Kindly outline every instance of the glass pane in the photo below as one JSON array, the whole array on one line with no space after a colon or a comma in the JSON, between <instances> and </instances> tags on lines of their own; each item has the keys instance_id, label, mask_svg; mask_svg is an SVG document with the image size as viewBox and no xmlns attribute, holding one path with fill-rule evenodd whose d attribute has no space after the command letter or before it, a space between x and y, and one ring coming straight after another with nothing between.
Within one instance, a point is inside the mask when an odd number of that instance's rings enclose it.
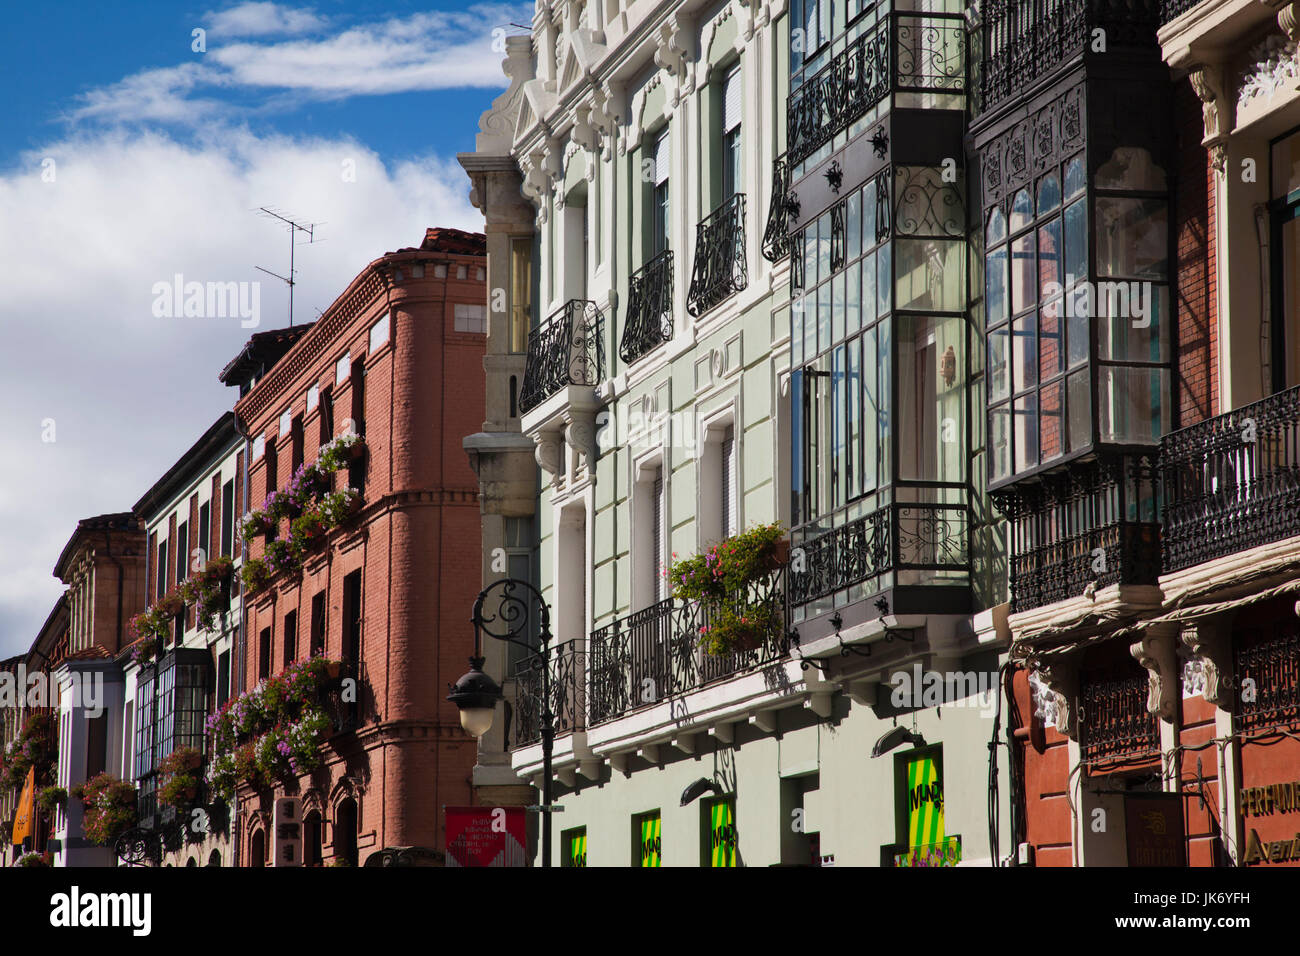
<instances>
[{"instance_id":1,"label":"glass pane","mask_svg":"<svg viewBox=\"0 0 1300 956\"><path fill-rule=\"evenodd\" d=\"M1035 294L1037 287L1035 272L1035 238L1033 233L1029 233L1012 243L1011 281L1012 289L1012 305L1014 313L1019 313L1035 303Z\"/></svg>"},{"instance_id":2,"label":"glass pane","mask_svg":"<svg viewBox=\"0 0 1300 956\"><path fill-rule=\"evenodd\" d=\"M1114 366L1099 366L1098 372L1097 410L1099 437L1102 442L1153 444L1168 428L1169 410L1163 396L1167 390L1168 370Z\"/></svg>"},{"instance_id":3,"label":"glass pane","mask_svg":"<svg viewBox=\"0 0 1300 956\"><path fill-rule=\"evenodd\" d=\"M1067 199L1072 198L1083 191L1085 186L1085 179L1082 155L1070 160L1066 167L1064 183L1065 189L1065 195Z\"/></svg>"},{"instance_id":4,"label":"glass pane","mask_svg":"<svg viewBox=\"0 0 1300 956\"><path fill-rule=\"evenodd\" d=\"M818 322L817 339L819 352L827 350L831 344L831 320L832 316L831 301L831 286L829 282L819 287L817 294L817 310Z\"/></svg>"},{"instance_id":5,"label":"glass pane","mask_svg":"<svg viewBox=\"0 0 1300 956\"><path fill-rule=\"evenodd\" d=\"M1141 278L1165 279L1168 266L1168 217L1166 201L1159 199L1096 197L1096 250L1098 274L1104 276L1129 276Z\"/></svg>"},{"instance_id":6,"label":"glass pane","mask_svg":"<svg viewBox=\"0 0 1300 956\"><path fill-rule=\"evenodd\" d=\"M1087 251L1086 242L1086 202L1079 200L1067 207L1064 214L1064 238L1065 254L1064 258L1065 284L1070 285L1073 281L1082 279L1087 275L1086 260Z\"/></svg>"},{"instance_id":7,"label":"glass pane","mask_svg":"<svg viewBox=\"0 0 1300 956\"><path fill-rule=\"evenodd\" d=\"M808 290L817 284L816 262L816 233L815 224L811 224L803 232L804 267L803 276L803 287Z\"/></svg>"},{"instance_id":8,"label":"glass pane","mask_svg":"<svg viewBox=\"0 0 1300 956\"><path fill-rule=\"evenodd\" d=\"M899 253L895 265L897 288L896 308L931 311L959 311L965 308L965 246L961 240L947 241L927 239L896 239L894 245Z\"/></svg>"},{"instance_id":9,"label":"glass pane","mask_svg":"<svg viewBox=\"0 0 1300 956\"><path fill-rule=\"evenodd\" d=\"M1008 477L1011 473L1010 468L1010 406L1004 405L989 411L989 429L991 444L989 451L993 479Z\"/></svg>"},{"instance_id":10,"label":"glass pane","mask_svg":"<svg viewBox=\"0 0 1300 956\"><path fill-rule=\"evenodd\" d=\"M861 298L863 315L863 325L874 321L877 315L876 272L876 253L869 253L861 259L862 274L861 278L862 284Z\"/></svg>"},{"instance_id":11,"label":"glass pane","mask_svg":"<svg viewBox=\"0 0 1300 956\"><path fill-rule=\"evenodd\" d=\"M804 359L803 354L804 318L805 311L803 307L802 299L795 299L791 304L790 312L791 318L791 325L792 367L797 367L803 364Z\"/></svg>"},{"instance_id":12,"label":"glass pane","mask_svg":"<svg viewBox=\"0 0 1300 956\"><path fill-rule=\"evenodd\" d=\"M878 364L876 328L871 328L863 337L864 368L863 373L863 464L861 488L866 492L877 488L878 452L878 437L882 425L880 404L878 400L877 372Z\"/></svg>"},{"instance_id":13,"label":"glass pane","mask_svg":"<svg viewBox=\"0 0 1300 956\"><path fill-rule=\"evenodd\" d=\"M1014 350L1013 371L1013 390L1018 393L1036 384L1037 380L1036 372L1038 363L1036 333L1036 317L1032 313L1013 322L1013 346Z\"/></svg>"},{"instance_id":14,"label":"glass pane","mask_svg":"<svg viewBox=\"0 0 1300 956\"><path fill-rule=\"evenodd\" d=\"M1006 288L1007 282L1007 248L1002 247L989 254L986 258L986 325L998 325L1007 318Z\"/></svg>"},{"instance_id":15,"label":"glass pane","mask_svg":"<svg viewBox=\"0 0 1300 956\"><path fill-rule=\"evenodd\" d=\"M1099 168L1095 176L1095 185L1101 189L1118 189L1160 192L1166 190L1166 179L1164 171L1155 163L1147 150L1136 147L1117 147L1112 153L1110 159Z\"/></svg>"},{"instance_id":16,"label":"glass pane","mask_svg":"<svg viewBox=\"0 0 1300 956\"><path fill-rule=\"evenodd\" d=\"M891 245L886 243L878 251L876 255L877 265L877 280L878 314L882 316L890 310L891 304L892 281L891 276Z\"/></svg>"},{"instance_id":17,"label":"glass pane","mask_svg":"<svg viewBox=\"0 0 1300 956\"><path fill-rule=\"evenodd\" d=\"M1037 397L1034 392L1013 402L1015 441L1015 472L1019 473L1038 464L1038 438Z\"/></svg>"},{"instance_id":18,"label":"glass pane","mask_svg":"<svg viewBox=\"0 0 1300 956\"><path fill-rule=\"evenodd\" d=\"M872 180L861 190L862 202L862 249L870 249L876 245L876 222L877 208L876 185Z\"/></svg>"},{"instance_id":19,"label":"glass pane","mask_svg":"<svg viewBox=\"0 0 1300 956\"><path fill-rule=\"evenodd\" d=\"M846 206L846 227L847 235L846 256L848 261L855 259L861 254L861 192L854 192L847 197Z\"/></svg>"},{"instance_id":20,"label":"glass pane","mask_svg":"<svg viewBox=\"0 0 1300 956\"><path fill-rule=\"evenodd\" d=\"M828 210L818 220L818 265L817 280L821 281L829 277L831 270L831 218Z\"/></svg>"},{"instance_id":21,"label":"glass pane","mask_svg":"<svg viewBox=\"0 0 1300 956\"><path fill-rule=\"evenodd\" d=\"M1061 193L1060 184L1055 174L1050 174L1040 182L1038 196L1038 212L1039 216L1055 211L1061 205Z\"/></svg>"},{"instance_id":22,"label":"glass pane","mask_svg":"<svg viewBox=\"0 0 1300 956\"><path fill-rule=\"evenodd\" d=\"M841 271L833 279L831 285L833 289L832 300L832 342L842 342L845 336L845 274Z\"/></svg>"},{"instance_id":23,"label":"glass pane","mask_svg":"<svg viewBox=\"0 0 1300 956\"><path fill-rule=\"evenodd\" d=\"M1165 326L1169 308L1167 287L1144 282L1102 281L1097 284L1098 342L1098 358L1129 362L1162 362L1167 360L1167 348L1162 330Z\"/></svg>"},{"instance_id":24,"label":"glass pane","mask_svg":"<svg viewBox=\"0 0 1300 956\"><path fill-rule=\"evenodd\" d=\"M862 473L861 456L862 436L861 421L862 415L861 398L863 391L861 353L861 339L856 339L848 344L847 355L847 426L848 432L846 496L851 499L861 494Z\"/></svg>"},{"instance_id":25,"label":"glass pane","mask_svg":"<svg viewBox=\"0 0 1300 956\"><path fill-rule=\"evenodd\" d=\"M1046 381L1064 370L1064 356L1060 313L1062 300L1058 299L1042 307L1039 314L1039 381Z\"/></svg>"},{"instance_id":26,"label":"glass pane","mask_svg":"<svg viewBox=\"0 0 1300 956\"><path fill-rule=\"evenodd\" d=\"M804 295L798 302L802 307L804 318L804 348L805 362L811 361L817 353L817 342L816 338L817 300L816 290Z\"/></svg>"},{"instance_id":27,"label":"glass pane","mask_svg":"<svg viewBox=\"0 0 1300 956\"><path fill-rule=\"evenodd\" d=\"M1033 205L1029 192L1023 189L1017 193L1013 202L1010 220L1010 228L1012 232L1025 228L1033 219Z\"/></svg>"},{"instance_id":28,"label":"glass pane","mask_svg":"<svg viewBox=\"0 0 1300 956\"><path fill-rule=\"evenodd\" d=\"M1089 325L1092 306L1088 293L1092 287L1085 282L1066 296L1064 300L1067 324L1068 366L1073 367L1087 361L1090 351Z\"/></svg>"},{"instance_id":29,"label":"glass pane","mask_svg":"<svg viewBox=\"0 0 1300 956\"><path fill-rule=\"evenodd\" d=\"M833 351L831 384L832 388L831 406L832 428L832 446L831 469L832 488L831 503L833 508L838 507L845 502L845 494L847 462L846 454L847 448L846 443L847 431L845 419L846 408L845 395L845 348L842 344Z\"/></svg>"},{"instance_id":30,"label":"glass pane","mask_svg":"<svg viewBox=\"0 0 1300 956\"><path fill-rule=\"evenodd\" d=\"M989 217L986 232L986 244L991 246L1006 238L1007 225L1006 219L999 207L994 207Z\"/></svg>"},{"instance_id":31,"label":"glass pane","mask_svg":"<svg viewBox=\"0 0 1300 956\"><path fill-rule=\"evenodd\" d=\"M1046 462L1061 456L1065 452L1063 409L1062 399L1063 383L1059 382L1040 388L1040 422L1039 426L1042 462Z\"/></svg>"},{"instance_id":32,"label":"glass pane","mask_svg":"<svg viewBox=\"0 0 1300 956\"><path fill-rule=\"evenodd\" d=\"M862 264L860 260L846 269L846 279L844 285L846 321L846 335L852 335L861 328L863 320L861 305L861 270Z\"/></svg>"},{"instance_id":33,"label":"glass pane","mask_svg":"<svg viewBox=\"0 0 1300 956\"><path fill-rule=\"evenodd\" d=\"M1062 279L1061 268L1061 219L1055 218L1038 229L1039 278L1040 300L1059 293Z\"/></svg>"},{"instance_id":34,"label":"glass pane","mask_svg":"<svg viewBox=\"0 0 1300 956\"><path fill-rule=\"evenodd\" d=\"M907 423L907 441L899 443L899 477L903 479L934 481L961 481L964 475L964 425L963 404L965 389L964 320L960 318L904 316L899 318L898 360L900 372L898 383L898 421Z\"/></svg>"},{"instance_id":35,"label":"glass pane","mask_svg":"<svg viewBox=\"0 0 1300 956\"><path fill-rule=\"evenodd\" d=\"M891 381L892 355L890 319L884 319L877 325L878 401L879 443L879 481L882 486L891 483L892 471L889 397L891 393Z\"/></svg>"},{"instance_id":36,"label":"glass pane","mask_svg":"<svg viewBox=\"0 0 1300 956\"><path fill-rule=\"evenodd\" d=\"M1069 451L1076 451L1089 445L1091 441L1091 404L1089 390L1088 369L1067 376L1067 396L1069 421L1068 446Z\"/></svg>"},{"instance_id":37,"label":"glass pane","mask_svg":"<svg viewBox=\"0 0 1300 956\"><path fill-rule=\"evenodd\" d=\"M988 335L988 350L987 355L989 390L990 401L1008 398L1010 386L1009 339L1010 333L1008 327L1004 326Z\"/></svg>"}]
</instances>

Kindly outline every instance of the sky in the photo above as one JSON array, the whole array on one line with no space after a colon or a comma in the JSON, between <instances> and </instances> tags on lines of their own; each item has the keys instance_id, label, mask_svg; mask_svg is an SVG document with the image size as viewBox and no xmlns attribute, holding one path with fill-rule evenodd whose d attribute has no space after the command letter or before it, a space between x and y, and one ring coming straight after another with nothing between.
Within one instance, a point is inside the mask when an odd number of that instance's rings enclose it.
<instances>
[{"instance_id":1,"label":"sky","mask_svg":"<svg viewBox=\"0 0 1300 956\"><path fill-rule=\"evenodd\" d=\"M216 376L252 333L287 325L287 287L255 267L286 275L290 264L288 228L257 211L263 206L315 227L315 242L296 245L295 320L310 321L329 305L365 265L388 250L417 245L430 225L482 230L482 216L468 203L469 180L454 155L473 149L479 116L504 89L503 36L526 33L532 3L356 2L199 4L163 2L15 4L0 35L0 326L4 336L0 372L0 659L27 650L63 588L51 571L79 518L129 509L237 398ZM158 287L180 275L184 283L256 283L257 310L229 316L171 316Z\"/></svg>"}]
</instances>

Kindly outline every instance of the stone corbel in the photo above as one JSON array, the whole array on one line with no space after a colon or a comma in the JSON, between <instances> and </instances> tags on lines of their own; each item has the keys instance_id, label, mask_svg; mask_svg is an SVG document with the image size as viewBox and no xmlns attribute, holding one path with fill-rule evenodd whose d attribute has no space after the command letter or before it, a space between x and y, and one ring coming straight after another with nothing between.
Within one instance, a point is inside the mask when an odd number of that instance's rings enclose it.
<instances>
[{"instance_id":1,"label":"stone corbel","mask_svg":"<svg viewBox=\"0 0 1300 956\"><path fill-rule=\"evenodd\" d=\"M1208 702L1228 711L1232 706L1230 619L1222 616L1201 621L1184 628L1180 636L1181 642L1188 653L1200 659L1205 682L1204 699Z\"/></svg>"},{"instance_id":2,"label":"stone corbel","mask_svg":"<svg viewBox=\"0 0 1300 956\"><path fill-rule=\"evenodd\" d=\"M1285 2L1280 6L1276 15L1276 20L1280 29L1293 41L1300 43L1300 0L1292 0L1292 2Z\"/></svg>"},{"instance_id":3,"label":"stone corbel","mask_svg":"<svg viewBox=\"0 0 1300 956\"><path fill-rule=\"evenodd\" d=\"M1232 126L1231 104L1226 94L1224 70L1220 64L1201 64L1190 71L1188 78L1202 104L1204 133L1202 144L1210 153L1214 167L1221 174L1225 171L1228 131Z\"/></svg>"},{"instance_id":4,"label":"stone corbel","mask_svg":"<svg viewBox=\"0 0 1300 956\"><path fill-rule=\"evenodd\" d=\"M601 143L601 137L598 129L593 120L593 107L585 104L576 107L574 127L571 136L572 140L590 153L594 153L600 149Z\"/></svg>"},{"instance_id":5,"label":"stone corbel","mask_svg":"<svg viewBox=\"0 0 1300 956\"><path fill-rule=\"evenodd\" d=\"M1130 645L1130 653L1148 672L1148 712L1158 716L1167 722L1173 722L1179 710L1181 673L1178 665L1176 647L1177 632L1176 625L1156 625L1147 628L1142 639Z\"/></svg>"},{"instance_id":6,"label":"stone corbel","mask_svg":"<svg viewBox=\"0 0 1300 956\"><path fill-rule=\"evenodd\" d=\"M594 465L597 450L596 443L595 413L569 409L565 414L565 438L569 448L578 453L578 469L589 474L594 473Z\"/></svg>"},{"instance_id":7,"label":"stone corbel","mask_svg":"<svg viewBox=\"0 0 1300 956\"><path fill-rule=\"evenodd\" d=\"M1041 680L1057 697L1056 715L1056 730L1076 741L1078 735L1076 704L1078 692L1078 669L1071 661L1056 657L1048 659L1030 659L1025 663L1038 674Z\"/></svg>"},{"instance_id":8,"label":"stone corbel","mask_svg":"<svg viewBox=\"0 0 1300 956\"><path fill-rule=\"evenodd\" d=\"M561 474L560 441L560 434L556 432L540 432L532 436L535 444L534 457L539 467L548 474L557 475Z\"/></svg>"}]
</instances>

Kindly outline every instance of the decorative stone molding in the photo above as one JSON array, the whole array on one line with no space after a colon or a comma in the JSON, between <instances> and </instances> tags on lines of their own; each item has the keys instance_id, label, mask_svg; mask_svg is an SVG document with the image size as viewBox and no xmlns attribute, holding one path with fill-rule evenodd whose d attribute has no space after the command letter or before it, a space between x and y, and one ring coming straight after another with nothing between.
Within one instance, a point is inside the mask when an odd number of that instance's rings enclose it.
<instances>
[{"instance_id":1,"label":"decorative stone molding","mask_svg":"<svg viewBox=\"0 0 1300 956\"><path fill-rule=\"evenodd\" d=\"M1295 38L1273 34L1269 36L1249 52L1247 64L1240 74L1236 100L1238 108L1261 96L1269 102L1279 90L1293 86L1300 77L1300 45Z\"/></svg>"},{"instance_id":2,"label":"decorative stone molding","mask_svg":"<svg viewBox=\"0 0 1300 956\"><path fill-rule=\"evenodd\" d=\"M1220 173L1224 171L1226 159L1227 130L1231 120L1229 113L1231 106L1225 94L1223 67L1217 64L1204 64L1194 68L1187 77L1202 104L1204 132L1202 143L1210 152L1215 169Z\"/></svg>"},{"instance_id":3,"label":"decorative stone molding","mask_svg":"<svg viewBox=\"0 0 1300 956\"><path fill-rule=\"evenodd\" d=\"M1176 652L1176 632L1173 625L1155 625L1148 628L1141 639L1130 646L1131 655L1148 671L1148 712L1158 716L1167 722L1173 722L1177 714L1180 700L1180 673Z\"/></svg>"},{"instance_id":4,"label":"decorative stone molding","mask_svg":"<svg viewBox=\"0 0 1300 956\"><path fill-rule=\"evenodd\" d=\"M559 432L539 432L532 437L535 444L534 457L539 467L549 474L556 475L561 472L560 447Z\"/></svg>"},{"instance_id":5,"label":"decorative stone molding","mask_svg":"<svg viewBox=\"0 0 1300 956\"><path fill-rule=\"evenodd\" d=\"M1054 719L1057 731L1077 741L1077 718L1078 670L1073 661L1060 657L1027 659L1026 663L1030 670L1037 673L1039 682L1055 695ZM1045 707L1045 713L1052 709Z\"/></svg>"},{"instance_id":6,"label":"decorative stone molding","mask_svg":"<svg viewBox=\"0 0 1300 956\"><path fill-rule=\"evenodd\" d=\"M685 79L689 64L689 41L681 21L677 15L673 15L661 23L657 32L654 59L656 66L674 76L680 81Z\"/></svg>"},{"instance_id":7,"label":"decorative stone molding","mask_svg":"<svg viewBox=\"0 0 1300 956\"><path fill-rule=\"evenodd\" d=\"M1278 11L1276 18L1279 28L1293 41L1300 43L1300 0L1292 0L1292 2L1284 3Z\"/></svg>"},{"instance_id":8,"label":"decorative stone molding","mask_svg":"<svg viewBox=\"0 0 1300 956\"><path fill-rule=\"evenodd\" d=\"M564 415L566 443L578 454L577 473L573 476L576 481L583 474L594 474L594 465L597 453L595 418L593 413L570 408Z\"/></svg>"},{"instance_id":9,"label":"decorative stone molding","mask_svg":"<svg viewBox=\"0 0 1300 956\"><path fill-rule=\"evenodd\" d=\"M1226 710L1232 707L1230 617L1217 617L1199 622L1182 630L1180 637L1181 644L1192 658L1200 662L1200 671L1203 688L1202 694L1205 700Z\"/></svg>"}]
</instances>

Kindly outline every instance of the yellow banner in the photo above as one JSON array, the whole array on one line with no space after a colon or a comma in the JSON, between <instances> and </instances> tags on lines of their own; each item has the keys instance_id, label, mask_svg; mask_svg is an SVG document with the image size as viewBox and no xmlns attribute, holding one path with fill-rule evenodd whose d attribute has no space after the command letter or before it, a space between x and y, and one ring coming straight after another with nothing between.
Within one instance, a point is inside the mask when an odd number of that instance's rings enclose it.
<instances>
[{"instance_id":1,"label":"yellow banner","mask_svg":"<svg viewBox=\"0 0 1300 956\"><path fill-rule=\"evenodd\" d=\"M30 770L17 806L15 814L11 840L14 845L21 845L26 838L34 836L35 796L35 767Z\"/></svg>"}]
</instances>

